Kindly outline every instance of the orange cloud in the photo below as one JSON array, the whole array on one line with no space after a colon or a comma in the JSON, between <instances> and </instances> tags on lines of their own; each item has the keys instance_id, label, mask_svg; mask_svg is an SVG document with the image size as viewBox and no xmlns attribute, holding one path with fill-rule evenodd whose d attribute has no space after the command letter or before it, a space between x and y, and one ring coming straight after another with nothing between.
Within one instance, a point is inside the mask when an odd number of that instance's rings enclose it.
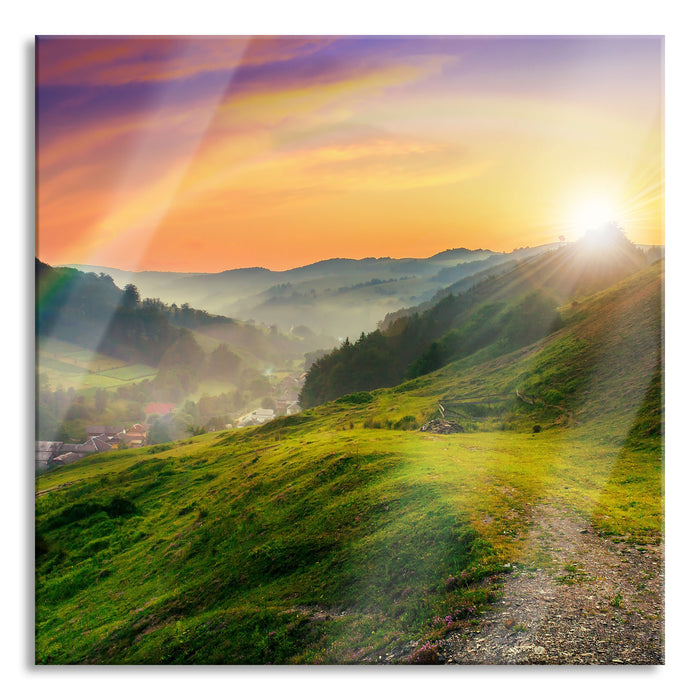
<instances>
[{"instance_id":1,"label":"orange cloud","mask_svg":"<svg viewBox=\"0 0 700 700\"><path fill-rule=\"evenodd\" d=\"M561 204L589 180L605 176L605 183L626 183L630 172L647 174L619 189L645 218L649 237L662 236L660 168L663 146L657 139L642 149L648 134L648 104L637 102L588 101L567 95L550 95L445 89L441 78L454 64L454 57L442 54L361 56L354 60L335 55L307 72L266 70L269 63L310 54L332 39L255 39L87 40L39 45L40 84L119 86L119 96L130 82L153 83L152 98L71 113L43 132L37 148L38 250L48 262L91 262L130 268L210 270L243 265L289 266L331 256L426 254L461 245L505 249L548 241L568 215ZM231 72L239 66L265 66L260 80L231 82ZM219 71L207 77L205 89L193 91L180 79Z\"/></svg>"}]
</instances>

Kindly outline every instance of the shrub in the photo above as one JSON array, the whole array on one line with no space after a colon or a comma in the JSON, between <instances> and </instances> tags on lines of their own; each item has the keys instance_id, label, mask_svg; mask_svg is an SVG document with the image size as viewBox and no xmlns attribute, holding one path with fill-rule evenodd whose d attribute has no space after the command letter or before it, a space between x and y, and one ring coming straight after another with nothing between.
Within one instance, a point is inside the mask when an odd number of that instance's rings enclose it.
<instances>
[{"instance_id":1,"label":"shrub","mask_svg":"<svg viewBox=\"0 0 700 700\"><path fill-rule=\"evenodd\" d=\"M133 502L125 498L116 495L104 509L107 514L112 518L120 516L132 514L136 512L136 507Z\"/></svg>"},{"instance_id":2,"label":"shrub","mask_svg":"<svg viewBox=\"0 0 700 700\"><path fill-rule=\"evenodd\" d=\"M359 391L343 395L335 401L340 404L363 404L372 401L372 395L366 391Z\"/></svg>"},{"instance_id":3,"label":"shrub","mask_svg":"<svg viewBox=\"0 0 700 700\"><path fill-rule=\"evenodd\" d=\"M419 426L415 416L410 415L406 415L397 420L394 424L392 428L399 430L417 430Z\"/></svg>"},{"instance_id":4,"label":"shrub","mask_svg":"<svg viewBox=\"0 0 700 700\"><path fill-rule=\"evenodd\" d=\"M445 583L445 590L449 592L453 590L458 587L460 582L457 578L453 576L449 576Z\"/></svg>"},{"instance_id":5,"label":"shrub","mask_svg":"<svg viewBox=\"0 0 700 700\"><path fill-rule=\"evenodd\" d=\"M55 516L51 518L48 524L50 528L54 528L79 521L103 510L103 506L93 501L85 501L73 504L65 508Z\"/></svg>"}]
</instances>

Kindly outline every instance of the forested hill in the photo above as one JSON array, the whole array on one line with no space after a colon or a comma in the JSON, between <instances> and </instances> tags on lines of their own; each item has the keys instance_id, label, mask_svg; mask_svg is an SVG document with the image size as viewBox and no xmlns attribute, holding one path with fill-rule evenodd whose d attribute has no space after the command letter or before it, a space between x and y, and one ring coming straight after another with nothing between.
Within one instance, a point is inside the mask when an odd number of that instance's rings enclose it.
<instances>
[{"instance_id":1,"label":"forested hill","mask_svg":"<svg viewBox=\"0 0 700 700\"><path fill-rule=\"evenodd\" d=\"M360 337L354 344L347 341L340 347L315 362L309 370L301 395L302 406L308 408L349 393L396 385L406 379L430 372L454 360L480 352L481 356L496 357L529 344L562 326L558 308L561 304L606 288L649 264L646 255L630 243L621 230L614 227L605 231L601 242L599 233L525 261L503 274L488 277L465 292L447 295L427 310L395 318L382 329Z\"/></svg>"},{"instance_id":2,"label":"forested hill","mask_svg":"<svg viewBox=\"0 0 700 700\"><path fill-rule=\"evenodd\" d=\"M123 290L118 288L110 276L103 273L83 272L70 268L55 268L35 259L36 302L35 329L37 337L52 337L71 342L91 350L132 362L140 362L158 368L169 349L176 343L175 355L187 363L199 363L202 359L191 331L196 331L253 354L256 358L275 362L291 356L298 357L317 348L329 339L320 339L307 329L300 329L292 335L279 334L274 328L268 332L254 325L193 308L188 304L165 304L158 299L141 299L139 291L133 284L127 284Z\"/></svg>"},{"instance_id":3,"label":"forested hill","mask_svg":"<svg viewBox=\"0 0 700 700\"><path fill-rule=\"evenodd\" d=\"M108 275L82 272L68 268L55 269L36 259L35 264L36 301L35 328L37 338L52 337L79 345L88 349L131 362L139 362L158 367L166 355L176 355L184 365L201 361L201 353L190 331L171 324L167 315L156 306L142 303L137 289L131 284L121 291Z\"/></svg>"},{"instance_id":4,"label":"forested hill","mask_svg":"<svg viewBox=\"0 0 700 700\"><path fill-rule=\"evenodd\" d=\"M210 313L200 309L196 309L185 303L180 306L173 304L166 304L158 299L145 299L142 303L143 307L155 310L164 315L167 320L175 326L196 331L251 353L260 359L277 363L292 358L299 358L305 353L317 350L321 346L327 347L332 344L333 338L319 336L306 326L294 326L289 333L280 332L273 326L266 333L261 327L249 322L244 322L225 316Z\"/></svg>"}]
</instances>

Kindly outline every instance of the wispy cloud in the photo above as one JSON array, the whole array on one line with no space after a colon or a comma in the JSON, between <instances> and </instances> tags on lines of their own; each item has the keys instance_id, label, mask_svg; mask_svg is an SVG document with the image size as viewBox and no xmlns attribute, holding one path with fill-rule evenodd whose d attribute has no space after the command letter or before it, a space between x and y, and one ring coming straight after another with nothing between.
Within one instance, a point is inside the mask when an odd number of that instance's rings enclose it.
<instances>
[{"instance_id":1,"label":"wispy cloud","mask_svg":"<svg viewBox=\"0 0 700 700\"><path fill-rule=\"evenodd\" d=\"M38 84L42 86L52 85L95 86L116 86L134 83L169 82L187 79L202 73L229 71L234 67L255 66L277 63L313 54L334 40L327 37L252 37L240 36L218 37L184 37L38 37L37 47Z\"/></svg>"}]
</instances>

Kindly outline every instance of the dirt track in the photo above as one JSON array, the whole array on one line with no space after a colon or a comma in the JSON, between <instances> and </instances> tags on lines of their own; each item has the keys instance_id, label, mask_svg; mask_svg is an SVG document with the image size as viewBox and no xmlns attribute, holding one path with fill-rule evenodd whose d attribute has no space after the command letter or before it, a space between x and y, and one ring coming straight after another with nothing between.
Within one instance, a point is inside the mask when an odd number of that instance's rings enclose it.
<instances>
[{"instance_id":1,"label":"dirt track","mask_svg":"<svg viewBox=\"0 0 700 700\"><path fill-rule=\"evenodd\" d=\"M490 612L483 616L477 628L454 630L440 644L444 662L459 664L664 664L663 592L664 588L663 545L639 547L625 543L614 543L595 534L585 521L552 505L538 508L536 519L522 558L524 566L504 577L503 596ZM553 559L554 565L535 568L534 562L543 561L543 557Z\"/></svg>"}]
</instances>

